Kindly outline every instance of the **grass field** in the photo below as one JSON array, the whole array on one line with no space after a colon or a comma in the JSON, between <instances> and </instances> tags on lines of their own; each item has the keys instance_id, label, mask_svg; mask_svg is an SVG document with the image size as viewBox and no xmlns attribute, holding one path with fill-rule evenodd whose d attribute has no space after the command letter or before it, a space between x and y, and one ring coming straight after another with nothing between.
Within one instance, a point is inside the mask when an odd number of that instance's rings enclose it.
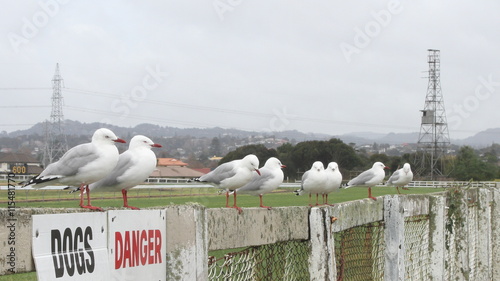
<instances>
[{"instance_id":1,"label":"grass field","mask_svg":"<svg viewBox=\"0 0 500 281\"><path fill-rule=\"evenodd\" d=\"M129 191L129 205L141 208L166 206L174 204L179 205L194 202L201 204L209 208L225 207L225 194L220 194L216 188L158 188L156 189L133 189ZM79 193L70 194L66 191L56 190L42 190L17 190L15 201L18 208L79 208ZM297 196L293 193L294 189L287 189L282 188L264 196L264 205L273 207L288 206L303 206L308 205L308 195ZM123 203L121 193L100 192L92 194L92 205L104 208L114 208L121 207ZM367 198L367 188L354 187L329 194L329 203L335 203ZM238 207L259 207L259 198L247 195L238 195ZM36 280L36 273L19 274L0 276L0 281L13 281ZM402 194L424 194L444 191L444 188L412 188L408 190L403 190ZM390 194L397 194L396 189L392 187L374 187L372 191L374 197ZM0 190L0 207L7 207L7 190Z\"/></svg>"},{"instance_id":2,"label":"grass field","mask_svg":"<svg viewBox=\"0 0 500 281\"><path fill-rule=\"evenodd\" d=\"M221 193L215 188L158 188L154 189L133 189L128 192L129 204L140 208L153 207L160 207L175 204L185 204L191 202L196 202L210 208L225 207L225 195ZM36 190L17 190L15 199L16 207L27 208L49 207L56 208L78 208L79 200L79 193L71 193L61 190L46 190L42 189ZM264 204L268 206L300 206L308 204L308 195L297 196L293 193L294 189L290 189L280 188L274 192L264 196ZM121 207L123 203L121 193L119 192L100 192L91 194L92 204L93 205L105 208L114 208ZM336 203L366 198L368 189L360 187L354 187L329 194L329 203ZM255 207L259 205L259 198L252 196L242 194L238 196L238 205L242 207ZM440 188L413 188L409 190L402 190L402 194L421 194L444 191ZM390 194L397 194L396 189L392 187L376 187L372 189L374 196L380 196ZM7 199L7 190L0 190L0 207L6 207Z\"/></svg>"}]
</instances>

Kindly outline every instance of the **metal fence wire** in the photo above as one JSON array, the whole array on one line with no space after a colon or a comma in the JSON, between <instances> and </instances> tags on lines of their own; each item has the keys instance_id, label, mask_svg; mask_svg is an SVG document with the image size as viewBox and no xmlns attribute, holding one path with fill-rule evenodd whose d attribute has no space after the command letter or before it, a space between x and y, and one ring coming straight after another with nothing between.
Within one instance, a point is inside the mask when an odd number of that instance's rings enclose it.
<instances>
[{"instance_id":1,"label":"metal fence wire","mask_svg":"<svg viewBox=\"0 0 500 281\"><path fill-rule=\"evenodd\" d=\"M420 215L416 216L406 217L404 223L405 258L405 280L429 280L429 261L430 257L429 248L429 215Z\"/></svg>"},{"instance_id":2,"label":"metal fence wire","mask_svg":"<svg viewBox=\"0 0 500 281\"><path fill-rule=\"evenodd\" d=\"M271 281L276 280L299 281L305 281L309 280L308 260L310 253L310 245L309 241L289 241L265 245L249 247L241 251L229 253L219 258L213 256L209 256L208 267L209 280L240 281L248 280Z\"/></svg>"},{"instance_id":3,"label":"metal fence wire","mask_svg":"<svg viewBox=\"0 0 500 281\"><path fill-rule=\"evenodd\" d=\"M347 229L343 231L334 233L334 242L337 272L337 280L354 280L358 281L363 280L383 280L384 276L384 254L385 250L384 231L384 221L378 221L367 224Z\"/></svg>"}]
</instances>

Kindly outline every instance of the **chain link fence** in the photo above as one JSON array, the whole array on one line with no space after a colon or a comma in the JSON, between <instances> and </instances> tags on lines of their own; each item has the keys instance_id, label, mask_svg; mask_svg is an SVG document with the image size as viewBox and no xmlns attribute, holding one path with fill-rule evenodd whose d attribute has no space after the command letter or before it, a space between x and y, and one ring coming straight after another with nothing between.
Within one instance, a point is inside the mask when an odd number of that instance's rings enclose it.
<instances>
[{"instance_id":1,"label":"chain link fence","mask_svg":"<svg viewBox=\"0 0 500 281\"><path fill-rule=\"evenodd\" d=\"M249 247L241 251L228 253L221 257L209 256L208 264L209 270L209 280L225 281L229 280L233 281L254 280L270 281L277 280L309 280L308 261L310 246L308 241L289 241L265 245Z\"/></svg>"},{"instance_id":2,"label":"chain link fence","mask_svg":"<svg viewBox=\"0 0 500 281\"><path fill-rule=\"evenodd\" d=\"M405 240L405 280L424 280L428 279L429 271L429 229L429 215L419 215L405 218L404 236Z\"/></svg>"},{"instance_id":3,"label":"chain link fence","mask_svg":"<svg viewBox=\"0 0 500 281\"><path fill-rule=\"evenodd\" d=\"M403 258L401 273L405 280L429 280L436 279L453 280L457 279L480 280L485 276L493 276L484 270L491 267L488 251L491 251L491 227L494 219L495 205L492 197L480 199L480 190L463 188L449 191L435 196L445 196L439 206L430 207L437 201L430 200L430 196L399 197L402 229L400 239L402 244L401 258ZM311 241L292 241L252 247L220 257L209 257L209 272L210 280L310 280L310 276ZM385 220L366 221L360 225L361 218L351 218L355 223L353 227L341 227L334 231L331 227L336 218L330 224L325 221L325 226L329 225L331 242L324 245L330 245L332 258L326 257L324 261L325 266L333 269L334 274L324 280L387 280L387 262L388 244L386 235L388 226ZM350 203L354 209L363 209L365 204L377 204L373 202L364 200ZM363 216L362 212L354 214L350 211L348 215ZM436 257L442 259L441 263L433 261ZM432 213L441 208L441 215ZM380 204L378 208L386 208L388 205ZM483 196L488 192L483 190Z\"/></svg>"},{"instance_id":4,"label":"chain link fence","mask_svg":"<svg viewBox=\"0 0 500 281\"><path fill-rule=\"evenodd\" d=\"M384 240L384 221L379 221L347 229L343 231L334 233L334 247L336 260L337 276L337 280L383 280L385 243Z\"/></svg>"}]
</instances>

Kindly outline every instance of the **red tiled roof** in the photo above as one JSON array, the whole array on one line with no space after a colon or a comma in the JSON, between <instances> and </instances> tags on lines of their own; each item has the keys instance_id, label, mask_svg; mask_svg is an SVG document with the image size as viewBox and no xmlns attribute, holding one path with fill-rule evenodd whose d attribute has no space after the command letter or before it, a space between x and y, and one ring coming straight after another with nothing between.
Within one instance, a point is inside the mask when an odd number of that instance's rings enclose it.
<instances>
[{"instance_id":1,"label":"red tiled roof","mask_svg":"<svg viewBox=\"0 0 500 281\"><path fill-rule=\"evenodd\" d=\"M212 170L209 168L192 168L192 169L201 173L206 174L210 172Z\"/></svg>"}]
</instances>

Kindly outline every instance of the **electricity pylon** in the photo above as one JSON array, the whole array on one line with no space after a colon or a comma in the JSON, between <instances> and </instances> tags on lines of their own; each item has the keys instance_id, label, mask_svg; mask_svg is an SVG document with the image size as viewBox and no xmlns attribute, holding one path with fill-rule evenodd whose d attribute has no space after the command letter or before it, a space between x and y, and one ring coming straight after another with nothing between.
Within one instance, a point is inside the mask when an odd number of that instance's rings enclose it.
<instances>
[{"instance_id":1,"label":"electricity pylon","mask_svg":"<svg viewBox=\"0 0 500 281\"><path fill-rule=\"evenodd\" d=\"M64 117L62 108L63 104L62 90L62 84L63 80L59 72L59 65L56 63L56 69L52 81L53 94L52 95L52 107L50 116L50 120L45 120L45 143L43 159L43 163L44 167L60 159L63 154L68 150L67 139L64 130Z\"/></svg>"},{"instance_id":2,"label":"electricity pylon","mask_svg":"<svg viewBox=\"0 0 500 281\"><path fill-rule=\"evenodd\" d=\"M422 114L421 125L418 142L418 149L415 161L417 175L434 181L436 178L445 176L444 165L445 156L450 145L450 141L446 114L443 97L441 89L440 76L440 50L428 49L428 62L429 66L428 75L428 85L424 108Z\"/></svg>"}]
</instances>

